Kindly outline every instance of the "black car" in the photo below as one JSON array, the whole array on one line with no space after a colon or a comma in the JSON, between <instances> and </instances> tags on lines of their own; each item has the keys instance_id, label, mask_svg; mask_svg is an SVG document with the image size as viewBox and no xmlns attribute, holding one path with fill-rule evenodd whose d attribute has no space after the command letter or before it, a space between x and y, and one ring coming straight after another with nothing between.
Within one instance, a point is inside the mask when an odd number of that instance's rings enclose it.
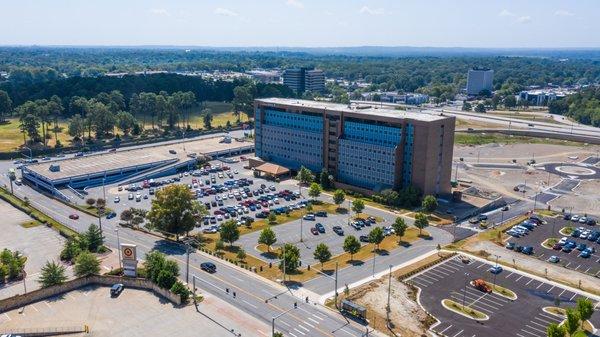
<instances>
[{"instance_id":1,"label":"black car","mask_svg":"<svg viewBox=\"0 0 600 337\"><path fill-rule=\"evenodd\" d=\"M110 219L116 217L117 214L115 212L111 212L106 215L106 219Z\"/></svg>"},{"instance_id":2,"label":"black car","mask_svg":"<svg viewBox=\"0 0 600 337\"><path fill-rule=\"evenodd\" d=\"M209 273L215 273L216 271L216 266L214 263L208 262L204 262L200 264L200 268L205 271Z\"/></svg>"},{"instance_id":3,"label":"black car","mask_svg":"<svg viewBox=\"0 0 600 337\"><path fill-rule=\"evenodd\" d=\"M565 215L564 213L563 219L565 220L569 220L571 219L571 215L567 213Z\"/></svg>"},{"instance_id":4,"label":"black car","mask_svg":"<svg viewBox=\"0 0 600 337\"><path fill-rule=\"evenodd\" d=\"M327 217L327 212L323 211L319 211L315 213L316 216L321 217Z\"/></svg>"},{"instance_id":5,"label":"black car","mask_svg":"<svg viewBox=\"0 0 600 337\"><path fill-rule=\"evenodd\" d=\"M521 252L524 254L529 255L533 254L533 247L529 246L526 246L525 248L524 246Z\"/></svg>"},{"instance_id":6,"label":"black car","mask_svg":"<svg viewBox=\"0 0 600 337\"><path fill-rule=\"evenodd\" d=\"M369 243L370 241L367 235L361 235L359 238L360 242L362 242Z\"/></svg>"},{"instance_id":7,"label":"black car","mask_svg":"<svg viewBox=\"0 0 600 337\"><path fill-rule=\"evenodd\" d=\"M123 291L124 287L124 285L119 283L117 284L115 284L111 287L110 292L111 297L117 297Z\"/></svg>"},{"instance_id":8,"label":"black car","mask_svg":"<svg viewBox=\"0 0 600 337\"><path fill-rule=\"evenodd\" d=\"M339 235L341 236L344 235L344 232L341 226L333 226L332 228L333 232L334 232Z\"/></svg>"},{"instance_id":9,"label":"black car","mask_svg":"<svg viewBox=\"0 0 600 337\"><path fill-rule=\"evenodd\" d=\"M321 223L317 223L316 225L315 223L315 228L321 233L325 233L325 228Z\"/></svg>"}]
</instances>

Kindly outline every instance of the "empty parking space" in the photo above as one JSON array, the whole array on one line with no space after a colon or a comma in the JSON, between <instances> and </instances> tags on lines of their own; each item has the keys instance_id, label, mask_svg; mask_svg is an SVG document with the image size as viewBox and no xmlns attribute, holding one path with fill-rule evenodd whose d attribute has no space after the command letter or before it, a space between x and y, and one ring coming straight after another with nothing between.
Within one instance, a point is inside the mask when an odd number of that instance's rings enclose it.
<instances>
[{"instance_id":1,"label":"empty parking space","mask_svg":"<svg viewBox=\"0 0 600 337\"><path fill-rule=\"evenodd\" d=\"M460 337L487 336L493 337L508 336L530 337L535 336L545 337L545 329L551 322L561 322L561 318L543 311L543 307L554 306L558 299L562 308L574 306L577 299L586 297L548 281L542 281L519 272L504 270L495 276L488 270L494 265L474 260L467 264L455 257L426 270L408 279L407 282L420 288L420 302L428 311L438 319L439 323L432 327L433 331L444 336ZM475 321L445 309L441 304L442 299L449 299L490 316L488 321ZM480 278L491 284L495 282L500 286L510 289L517 295L517 299L513 300L495 293L485 293L471 285L471 281ZM596 313L591 320L596 324L600 323L600 314ZM594 299L594 306L598 304Z\"/></svg>"}]
</instances>

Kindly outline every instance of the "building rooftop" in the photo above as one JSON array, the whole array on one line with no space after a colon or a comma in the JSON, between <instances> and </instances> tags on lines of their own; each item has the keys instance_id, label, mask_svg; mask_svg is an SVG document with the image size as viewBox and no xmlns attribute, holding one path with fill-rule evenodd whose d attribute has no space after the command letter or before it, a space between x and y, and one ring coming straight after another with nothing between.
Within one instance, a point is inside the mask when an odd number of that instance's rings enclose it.
<instances>
[{"instance_id":1,"label":"building rooftop","mask_svg":"<svg viewBox=\"0 0 600 337\"><path fill-rule=\"evenodd\" d=\"M410 119L428 122L452 118L452 117L440 115L440 112L429 110L424 110L420 112L410 112L403 110L397 110L386 108L382 108L371 105L359 105L353 104L349 105L345 104L306 100L282 98L265 98L255 100L263 104L284 105L302 107L307 107L322 110L338 111L352 113L363 114L369 116L380 116L393 118Z\"/></svg>"}]
</instances>

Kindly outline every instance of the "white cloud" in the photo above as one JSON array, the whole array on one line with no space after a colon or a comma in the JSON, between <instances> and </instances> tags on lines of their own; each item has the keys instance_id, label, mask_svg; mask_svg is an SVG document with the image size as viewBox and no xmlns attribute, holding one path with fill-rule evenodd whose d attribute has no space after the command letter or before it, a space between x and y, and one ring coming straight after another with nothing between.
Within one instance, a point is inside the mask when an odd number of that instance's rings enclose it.
<instances>
[{"instance_id":1,"label":"white cloud","mask_svg":"<svg viewBox=\"0 0 600 337\"><path fill-rule=\"evenodd\" d=\"M304 4L301 2L297 0L287 0L286 3L287 6L294 7L299 9L303 9L304 8Z\"/></svg>"},{"instance_id":2,"label":"white cloud","mask_svg":"<svg viewBox=\"0 0 600 337\"><path fill-rule=\"evenodd\" d=\"M558 10L553 14L556 16L570 17L575 15L575 14L569 11L565 10Z\"/></svg>"},{"instance_id":3,"label":"white cloud","mask_svg":"<svg viewBox=\"0 0 600 337\"><path fill-rule=\"evenodd\" d=\"M532 20L531 16L520 16L517 20L517 22L522 23L530 23Z\"/></svg>"},{"instance_id":4,"label":"white cloud","mask_svg":"<svg viewBox=\"0 0 600 337\"><path fill-rule=\"evenodd\" d=\"M238 16L238 13L228 9L219 7L215 9L214 13L218 15L225 16L234 17Z\"/></svg>"},{"instance_id":5,"label":"white cloud","mask_svg":"<svg viewBox=\"0 0 600 337\"><path fill-rule=\"evenodd\" d=\"M503 9L498 15L502 17L515 17L516 15L516 14L511 12L506 9Z\"/></svg>"},{"instance_id":6,"label":"white cloud","mask_svg":"<svg viewBox=\"0 0 600 337\"><path fill-rule=\"evenodd\" d=\"M162 16L171 16L170 12L163 8L152 8L154 9L150 9L150 13L151 13L155 15Z\"/></svg>"},{"instance_id":7,"label":"white cloud","mask_svg":"<svg viewBox=\"0 0 600 337\"><path fill-rule=\"evenodd\" d=\"M381 15L385 13L385 10L382 8L373 9L367 6L363 6L359 11L359 13L363 14L376 15Z\"/></svg>"}]
</instances>

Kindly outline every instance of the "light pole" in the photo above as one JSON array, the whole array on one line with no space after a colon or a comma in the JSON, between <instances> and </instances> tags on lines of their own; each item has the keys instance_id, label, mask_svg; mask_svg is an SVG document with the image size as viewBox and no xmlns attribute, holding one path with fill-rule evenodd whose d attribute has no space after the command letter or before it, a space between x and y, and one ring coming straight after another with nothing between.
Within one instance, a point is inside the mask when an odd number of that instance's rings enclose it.
<instances>
[{"instance_id":1,"label":"light pole","mask_svg":"<svg viewBox=\"0 0 600 337\"><path fill-rule=\"evenodd\" d=\"M463 293L463 301L462 306L464 311L465 307L465 302L466 294L467 282L467 278L469 275L470 274L465 272L465 279Z\"/></svg>"},{"instance_id":2,"label":"light pole","mask_svg":"<svg viewBox=\"0 0 600 337\"><path fill-rule=\"evenodd\" d=\"M121 248L120 245L119 228L115 228L114 230L117 236L118 251L119 263L119 267L122 268Z\"/></svg>"},{"instance_id":3,"label":"light pole","mask_svg":"<svg viewBox=\"0 0 600 337\"><path fill-rule=\"evenodd\" d=\"M495 289L496 285L496 280L497 272L494 273L493 285L493 289ZM500 256L498 255L494 255L496 258L496 266L495 266L497 269L498 265L498 260Z\"/></svg>"},{"instance_id":4,"label":"light pole","mask_svg":"<svg viewBox=\"0 0 600 337\"><path fill-rule=\"evenodd\" d=\"M374 247L373 252L373 259L372 274L373 279L375 276L375 267L376 251Z\"/></svg>"},{"instance_id":5,"label":"light pole","mask_svg":"<svg viewBox=\"0 0 600 337\"><path fill-rule=\"evenodd\" d=\"M318 273L327 278L335 280L334 281L334 297L335 307L338 308L338 300L337 302L338 296L338 262L336 262L335 273L335 278L322 272L323 271L317 271Z\"/></svg>"},{"instance_id":6,"label":"light pole","mask_svg":"<svg viewBox=\"0 0 600 337\"><path fill-rule=\"evenodd\" d=\"M105 184L105 178L102 179L102 184L103 198L105 201L106 202Z\"/></svg>"},{"instance_id":7,"label":"light pole","mask_svg":"<svg viewBox=\"0 0 600 337\"><path fill-rule=\"evenodd\" d=\"M389 265L389 269L388 288L387 307L386 306L387 324L387 325L389 329L391 325L390 318L390 313L391 309L390 305L391 291L391 287L392 269L392 265Z\"/></svg>"},{"instance_id":8,"label":"light pole","mask_svg":"<svg viewBox=\"0 0 600 337\"><path fill-rule=\"evenodd\" d=\"M304 216L306 213L305 208L303 208L303 214L301 215L300 232L300 242L303 242L303 220Z\"/></svg>"},{"instance_id":9,"label":"light pole","mask_svg":"<svg viewBox=\"0 0 600 337\"><path fill-rule=\"evenodd\" d=\"M186 284L189 283L189 267L191 248L190 246L187 242L186 245Z\"/></svg>"},{"instance_id":10,"label":"light pole","mask_svg":"<svg viewBox=\"0 0 600 337\"><path fill-rule=\"evenodd\" d=\"M103 212L103 208L98 208L98 219L100 231L102 232L102 223L101 219Z\"/></svg>"},{"instance_id":11,"label":"light pole","mask_svg":"<svg viewBox=\"0 0 600 337\"><path fill-rule=\"evenodd\" d=\"M287 310L277 315L272 317L272 335L270 336L274 337L275 335L275 320L280 317L286 314L295 309L297 309L297 302L294 302L294 307Z\"/></svg>"}]
</instances>

